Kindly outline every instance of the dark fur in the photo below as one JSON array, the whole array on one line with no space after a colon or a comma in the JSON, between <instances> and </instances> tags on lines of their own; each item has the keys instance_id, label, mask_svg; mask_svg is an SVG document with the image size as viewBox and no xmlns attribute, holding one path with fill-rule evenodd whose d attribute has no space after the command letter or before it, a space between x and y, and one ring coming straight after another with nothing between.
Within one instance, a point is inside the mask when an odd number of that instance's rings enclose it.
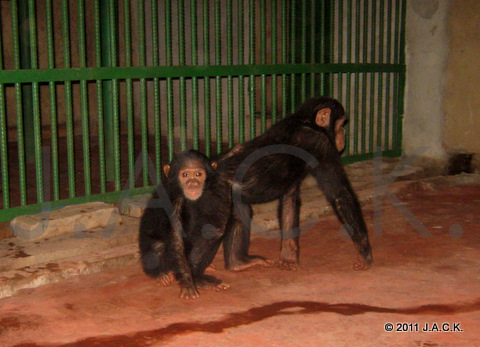
<instances>
[{"instance_id":1,"label":"dark fur","mask_svg":"<svg viewBox=\"0 0 480 347\"><path fill-rule=\"evenodd\" d=\"M159 185L148 204L141 221L139 236L139 243L143 268L146 274L152 277L157 278L172 272L182 288L189 288L194 289L199 285L210 283L217 284L222 282L210 276L204 275L205 270L212 261L222 240L231 211L229 187L220 179L207 157L196 151L190 150L177 155L172 161L168 177L163 177L163 185ZM191 159L200 160L207 175L205 187L201 196L197 201L191 201L185 198L177 177L185 162Z\"/></svg>"},{"instance_id":2,"label":"dark fur","mask_svg":"<svg viewBox=\"0 0 480 347\"><path fill-rule=\"evenodd\" d=\"M219 161L218 172L236 188L241 187L241 194L244 205L233 213L234 220L225 237L224 244L226 268L230 269L247 264L256 258L248 255L250 236L250 226L242 223L238 216L243 214L252 217L250 204L263 203L279 199L279 218L282 231L282 241L280 261L291 264L298 263L299 210L301 204L299 192L300 184L309 172L313 175L341 222L347 224L352 239L360 254L363 268L368 267L372 261L371 249L366 228L359 203L346 175L335 142L335 122L345 115L343 107L336 99L320 97L306 101L298 111L274 125L263 134L242 145L242 150L231 152ZM248 170L242 182L234 182L235 173L242 168L242 164L249 155L267 146L279 144L294 146L313 155L319 164L313 169L302 159L291 154L279 153L266 156L256 161ZM316 112L324 108L332 109L329 129L318 126L315 121Z\"/></svg>"}]
</instances>

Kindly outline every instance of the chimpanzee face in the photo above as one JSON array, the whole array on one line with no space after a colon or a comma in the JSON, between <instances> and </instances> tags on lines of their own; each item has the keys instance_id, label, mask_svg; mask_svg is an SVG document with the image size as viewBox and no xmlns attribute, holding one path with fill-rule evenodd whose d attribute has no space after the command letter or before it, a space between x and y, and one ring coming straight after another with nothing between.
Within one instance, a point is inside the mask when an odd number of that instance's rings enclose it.
<instances>
[{"instance_id":1,"label":"chimpanzee face","mask_svg":"<svg viewBox=\"0 0 480 347\"><path fill-rule=\"evenodd\" d=\"M205 186L206 176L206 172L201 161L191 160L190 161L186 161L180 170L177 177L184 194L187 199L194 201L198 199L202 194Z\"/></svg>"},{"instance_id":2,"label":"chimpanzee face","mask_svg":"<svg viewBox=\"0 0 480 347\"><path fill-rule=\"evenodd\" d=\"M317 112L315 121L317 125L324 128L328 131L333 126L334 130L336 149L337 147L338 152L342 152L345 147L345 126L348 122L346 117L343 116L335 121L335 124L331 124L331 120L332 112L330 108L324 108Z\"/></svg>"}]
</instances>

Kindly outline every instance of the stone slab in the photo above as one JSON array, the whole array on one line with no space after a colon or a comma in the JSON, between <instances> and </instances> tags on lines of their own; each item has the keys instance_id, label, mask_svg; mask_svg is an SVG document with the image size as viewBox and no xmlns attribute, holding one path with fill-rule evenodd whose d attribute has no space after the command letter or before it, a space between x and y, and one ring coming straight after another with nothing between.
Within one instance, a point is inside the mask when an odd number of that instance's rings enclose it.
<instances>
[{"instance_id":1,"label":"stone slab","mask_svg":"<svg viewBox=\"0 0 480 347\"><path fill-rule=\"evenodd\" d=\"M20 216L12 220L10 224L16 237L29 240L49 238L68 233L79 233L83 231L106 227L110 225L117 225L121 220L121 216L118 208L113 205L100 202L94 202L85 204L68 206L57 210L41 212L39 214Z\"/></svg>"}]
</instances>

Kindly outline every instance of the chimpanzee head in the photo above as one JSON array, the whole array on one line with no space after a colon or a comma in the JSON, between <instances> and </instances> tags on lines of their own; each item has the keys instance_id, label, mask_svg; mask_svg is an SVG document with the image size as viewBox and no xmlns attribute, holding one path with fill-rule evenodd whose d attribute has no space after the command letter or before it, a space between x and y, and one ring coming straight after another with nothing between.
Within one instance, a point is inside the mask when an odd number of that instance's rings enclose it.
<instances>
[{"instance_id":1,"label":"chimpanzee head","mask_svg":"<svg viewBox=\"0 0 480 347\"><path fill-rule=\"evenodd\" d=\"M335 140L335 144L338 151L341 152L345 149L345 127L348 122L348 120L345 115L345 111L341 103L335 99L328 97L316 97L318 98L313 98L304 103L300 109L295 113L302 116L306 125L318 130L323 129Z\"/></svg>"},{"instance_id":2,"label":"chimpanzee head","mask_svg":"<svg viewBox=\"0 0 480 347\"><path fill-rule=\"evenodd\" d=\"M174 184L182 191L184 196L189 200L194 201L200 198L205 188L209 182L215 175L216 162L211 163L209 159L203 154L195 150L188 150L175 156L170 164L164 166L164 172L168 179L168 182Z\"/></svg>"}]
</instances>

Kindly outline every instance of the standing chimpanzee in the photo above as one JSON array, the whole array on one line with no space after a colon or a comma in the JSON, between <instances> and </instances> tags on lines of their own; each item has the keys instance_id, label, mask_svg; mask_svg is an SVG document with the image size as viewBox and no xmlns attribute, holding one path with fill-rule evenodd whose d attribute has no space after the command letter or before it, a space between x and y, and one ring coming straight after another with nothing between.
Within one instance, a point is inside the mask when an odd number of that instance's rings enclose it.
<instances>
[{"instance_id":1,"label":"standing chimpanzee","mask_svg":"<svg viewBox=\"0 0 480 347\"><path fill-rule=\"evenodd\" d=\"M255 138L221 158L217 170L223 178L232 184L234 209L232 222L225 235L224 244L225 265L227 269L238 271L257 265L270 266L271 262L261 257L248 255L250 239L250 222L252 215L251 204L262 203L279 199L278 212L282 236L279 266L288 269L295 269L298 263L299 251L299 210L301 204L299 190L301 183L308 173L312 174L341 222L344 223L360 255L354 266L355 270L367 269L373 260L366 227L358 200L345 173L340 157L345 145L345 126L347 122L343 106L335 99L327 97L318 97L309 100L303 104L297 112L287 117L273 126L263 134Z\"/></svg>"},{"instance_id":2,"label":"standing chimpanzee","mask_svg":"<svg viewBox=\"0 0 480 347\"><path fill-rule=\"evenodd\" d=\"M211 276L203 274L205 270L212 261L221 243L231 211L230 189L227 183L219 179L219 175L215 171L216 163L211 164L208 158L200 152L190 150L179 154L172 160L171 165L165 165L163 183L158 186L152 198L149 202L141 220L139 235L139 243L143 268L146 274L159 279L163 286L169 285L176 278L181 288L179 298L197 298L199 295L197 287L210 287L216 290L227 289L229 285Z\"/></svg>"}]
</instances>

